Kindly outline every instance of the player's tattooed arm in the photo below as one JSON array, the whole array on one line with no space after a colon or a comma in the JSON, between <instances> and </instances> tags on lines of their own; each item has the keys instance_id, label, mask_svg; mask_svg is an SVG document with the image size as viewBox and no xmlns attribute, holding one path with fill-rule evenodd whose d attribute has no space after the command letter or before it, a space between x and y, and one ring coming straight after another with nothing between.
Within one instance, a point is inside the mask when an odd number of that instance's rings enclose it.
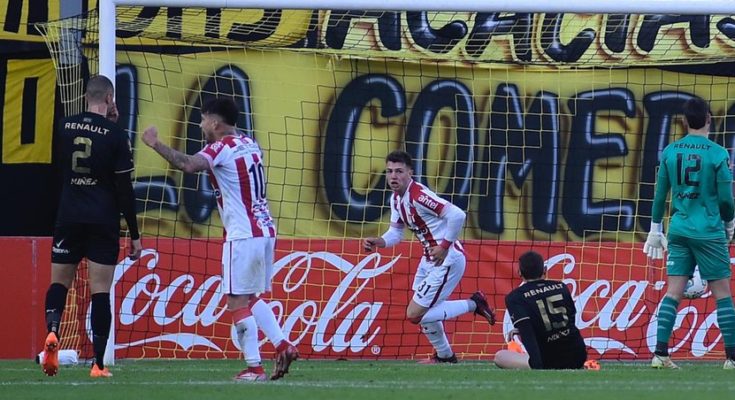
<instances>
[{"instance_id":1,"label":"player's tattooed arm","mask_svg":"<svg viewBox=\"0 0 735 400\"><path fill-rule=\"evenodd\" d=\"M208 161L201 155L188 155L172 148L164 144L158 140L157 131L156 127L149 127L144 132L142 138L143 142L154 150L176 168L188 173L194 173L200 171L207 170L209 167Z\"/></svg>"},{"instance_id":2,"label":"player's tattooed arm","mask_svg":"<svg viewBox=\"0 0 735 400\"><path fill-rule=\"evenodd\" d=\"M159 142L152 148L157 152L173 166L178 169L188 173L193 173L205 170L209 168L207 160L203 157L199 155L188 155L167 146L160 142Z\"/></svg>"}]
</instances>

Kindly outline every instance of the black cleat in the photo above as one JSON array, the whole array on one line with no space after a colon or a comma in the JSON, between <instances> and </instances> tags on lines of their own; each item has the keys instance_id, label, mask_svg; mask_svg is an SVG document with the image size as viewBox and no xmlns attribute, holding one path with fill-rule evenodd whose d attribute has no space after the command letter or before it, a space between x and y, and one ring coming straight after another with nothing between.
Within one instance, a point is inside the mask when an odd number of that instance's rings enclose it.
<instances>
[{"instance_id":1,"label":"black cleat","mask_svg":"<svg viewBox=\"0 0 735 400\"><path fill-rule=\"evenodd\" d=\"M482 291L478 291L473 293L470 299L475 302L476 306L474 313L481 316L487 320L490 325L494 325L496 323L496 319L494 311L489 305L485 295Z\"/></svg>"},{"instance_id":2,"label":"black cleat","mask_svg":"<svg viewBox=\"0 0 735 400\"><path fill-rule=\"evenodd\" d=\"M292 362L298 359L300 355L296 347L290 344L287 344L284 349L277 353L273 372L270 378L271 380L275 380L279 379L283 377L289 372L289 368Z\"/></svg>"},{"instance_id":3,"label":"black cleat","mask_svg":"<svg viewBox=\"0 0 735 400\"><path fill-rule=\"evenodd\" d=\"M433 364L441 364L443 363L454 364L458 363L458 358L457 360L456 354L453 354L449 357L445 358L439 357L435 352L434 355L428 359L418 361L418 364L428 365Z\"/></svg>"}]
</instances>

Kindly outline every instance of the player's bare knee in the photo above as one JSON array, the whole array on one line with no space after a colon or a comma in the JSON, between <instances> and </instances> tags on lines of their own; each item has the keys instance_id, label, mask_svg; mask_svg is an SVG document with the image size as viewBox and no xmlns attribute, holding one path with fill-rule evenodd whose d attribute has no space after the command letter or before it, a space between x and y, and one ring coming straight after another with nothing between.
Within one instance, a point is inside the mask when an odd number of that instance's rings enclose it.
<instances>
[{"instance_id":1,"label":"player's bare knee","mask_svg":"<svg viewBox=\"0 0 735 400\"><path fill-rule=\"evenodd\" d=\"M251 304L250 299L250 295L237 295L229 294L227 297L227 306L229 310L236 310L242 308L247 307Z\"/></svg>"},{"instance_id":2,"label":"player's bare knee","mask_svg":"<svg viewBox=\"0 0 735 400\"><path fill-rule=\"evenodd\" d=\"M683 293L667 292L664 297L668 297L676 301L676 302L680 302L681 301L683 297Z\"/></svg>"},{"instance_id":3,"label":"player's bare knee","mask_svg":"<svg viewBox=\"0 0 735 400\"><path fill-rule=\"evenodd\" d=\"M498 368L505 369L506 367L503 361L504 359L502 352L506 350L501 350L497 352L496 352L494 356L493 362Z\"/></svg>"},{"instance_id":4,"label":"player's bare knee","mask_svg":"<svg viewBox=\"0 0 735 400\"><path fill-rule=\"evenodd\" d=\"M406 320L416 325L420 323L426 311L426 310L409 306L406 311Z\"/></svg>"}]
</instances>

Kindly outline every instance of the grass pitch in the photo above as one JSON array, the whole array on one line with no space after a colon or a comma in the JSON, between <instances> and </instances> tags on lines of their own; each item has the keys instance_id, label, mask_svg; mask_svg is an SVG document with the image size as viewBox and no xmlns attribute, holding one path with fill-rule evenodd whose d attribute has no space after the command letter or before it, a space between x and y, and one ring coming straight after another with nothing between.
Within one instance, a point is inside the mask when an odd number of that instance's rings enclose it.
<instances>
[{"instance_id":1,"label":"grass pitch","mask_svg":"<svg viewBox=\"0 0 735 400\"><path fill-rule=\"evenodd\" d=\"M30 361L0 361L0 399L40 399L44 400L85 399L167 400L172 399L225 400L242 399L293 400L322 399L359 400L416 399L420 400L447 399L495 400L506 399L572 400L577 399L727 399L735 399L735 371L722 371L722 363L698 362L680 364L682 370L654 370L642 363L602 363L601 371L510 371L497 369L492 363L472 361L451 365L422 366L410 361L297 361L284 379L272 382L236 383L231 378L244 367L242 361L222 360L122 360L112 367L114 378L103 380L89 378L87 366L62 367L56 377L45 377L38 365Z\"/></svg>"}]
</instances>

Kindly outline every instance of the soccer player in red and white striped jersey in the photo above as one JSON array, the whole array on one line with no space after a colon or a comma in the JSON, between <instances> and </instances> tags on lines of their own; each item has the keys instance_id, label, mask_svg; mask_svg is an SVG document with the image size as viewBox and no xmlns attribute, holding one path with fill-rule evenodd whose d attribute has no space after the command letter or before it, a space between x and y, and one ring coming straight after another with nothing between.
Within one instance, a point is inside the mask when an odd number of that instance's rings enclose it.
<instances>
[{"instance_id":1,"label":"soccer player in red and white striped jersey","mask_svg":"<svg viewBox=\"0 0 735 400\"><path fill-rule=\"evenodd\" d=\"M228 296L228 308L232 314L239 342L248 366L234 378L240 381L257 381L266 379L259 351L257 329L261 328L277 349L276 366L270 379L277 379L288 373L289 364L299 357L296 348L287 341L270 307L256 294L270 291L273 268L273 260L276 236L276 227L269 210L266 195L266 178L262 152L256 141L235 127L239 111L232 99L220 98L206 103L201 110L202 119L200 125L207 145L195 155L188 155L175 150L159 141L156 127L147 127L142 138L143 142L152 148L175 167L189 174L207 170L214 189L221 218L225 229L222 259L222 285Z\"/></svg>"},{"instance_id":2,"label":"soccer player in red and white striped jersey","mask_svg":"<svg viewBox=\"0 0 735 400\"><path fill-rule=\"evenodd\" d=\"M476 292L467 300L447 300L461 279L465 270L466 260L462 246L458 238L466 217L461 209L437 195L427 187L412 179L413 163L409 154L403 151L392 151L386 158L386 177L392 193L390 202L391 212L390 228L380 237L365 238L363 243L365 250L372 251L377 248L392 247L402 240L405 226L412 231L424 250L424 255L419 264L413 283L414 296L406 311L407 319L414 324L419 324L436 351L433 357L420 363L456 363L457 359L444 332L443 321L472 311L485 318L491 325L495 323L495 314L481 291Z\"/></svg>"}]
</instances>

